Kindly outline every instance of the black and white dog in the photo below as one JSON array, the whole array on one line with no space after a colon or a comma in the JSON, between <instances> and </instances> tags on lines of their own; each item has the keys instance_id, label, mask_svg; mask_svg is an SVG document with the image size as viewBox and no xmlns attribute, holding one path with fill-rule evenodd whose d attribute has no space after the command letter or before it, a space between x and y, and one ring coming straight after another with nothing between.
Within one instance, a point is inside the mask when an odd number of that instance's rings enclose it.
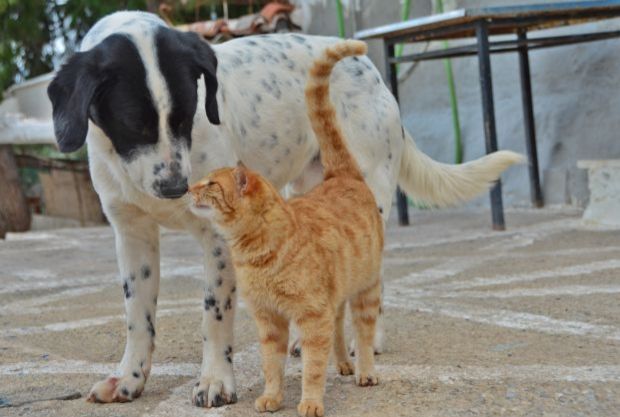
<instances>
[{"instance_id":1,"label":"black and white dog","mask_svg":"<svg viewBox=\"0 0 620 417\"><path fill-rule=\"evenodd\" d=\"M237 401L232 362L233 322L236 299L234 274L228 259L227 249L205 220L192 215L183 197L190 183L216 168L233 165L240 161L263 174L279 188L291 183L292 192L305 192L322 178L318 147L306 115L304 92L307 69L326 46L338 40L334 38L303 36L295 34L250 37L211 47L196 35L173 30L156 16L140 12L119 12L101 19L87 34L80 49L59 72L49 87L57 139L61 151L75 151L87 141L92 180L116 235L116 249L125 298L128 337L118 375L95 384L89 397L94 402L130 401L141 394L150 371L154 345L156 309L160 275L159 226L190 231L204 248L205 290L202 331L203 339L203 361L200 379L193 392L193 404L204 407L218 406ZM335 68L331 81L331 94L349 144L386 220L397 183L411 196L440 206L468 199L485 190L507 167L521 159L516 153L498 152L458 167L435 162L419 151L401 125L398 105L368 58L348 58Z\"/></svg>"}]
</instances>

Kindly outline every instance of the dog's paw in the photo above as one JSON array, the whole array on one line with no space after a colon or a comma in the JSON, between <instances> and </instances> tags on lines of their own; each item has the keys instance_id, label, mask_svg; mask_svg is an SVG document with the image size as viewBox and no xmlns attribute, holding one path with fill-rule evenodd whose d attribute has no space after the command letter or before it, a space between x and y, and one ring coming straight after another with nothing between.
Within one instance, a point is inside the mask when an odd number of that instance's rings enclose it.
<instances>
[{"instance_id":1,"label":"dog's paw","mask_svg":"<svg viewBox=\"0 0 620 417\"><path fill-rule=\"evenodd\" d=\"M324 416L324 409L323 402L318 400L308 399L304 399L299 403L298 408L297 407L299 416L306 417L320 417Z\"/></svg>"},{"instance_id":2,"label":"dog's paw","mask_svg":"<svg viewBox=\"0 0 620 417\"><path fill-rule=\"evenodd\" d=\"M299 338L297 338L290 344L289 349L289 353L291 357L300 357L301 355L301 343Z\"/></svg>"},{"instance_id":3,"label":"dog's paw","mask_svg":"<svg viewBox=\"0 0 620 417\"><path fill-rule=\"evenodd\" d=\"M88 402L95 403L129 402L139 397L144 389L145 380L144 375L140 373L135 376L136 374L121 378L115 377L109 377L104 380L97 382L91 389L86 399Z\"/></svg>"},{"instance_id":4,"label":"dog's paw","mask_svg":"<svg viewBox=\"0 0 620 417\"><path fill-rule=\"evenodd\" d=\"M263 395L256 399L254 407L257 412L264 412L268 411L270 412L274 412L279 410L281 406L283 398L282 394L276 396L270 395Z\"/></svg>"},{"instance_id":5,"label":"dog's paw","mask_svg":"<svg viewBox=\"0 0 620 417\"><path fill-rule=\"evenodd\" d=\"M237 395L234 386L227 388L222 381L211 378L201 378L201 380L195 384L192 394L192 404L197 407L202 407L207 408L225 406L223 405L232 404L237 402Z\"/></svg>"},{"instance_id":6,"label":"dog's paw","mask_svg":"<svg viewBox=\"0 0 620 417\"><path fill-rule=\"evenodd\" d=\"M354 365L349 361L342 361L344 362L340 362L337 364L338 370L340 375L344 375L345 376L354 374Z\"/></svg>"},{"instance_id":7,"label":"dog's paw","mask_svg":"<svg viewBox=\"0 0 620 417\"><path fill-rule=\"evenodd\" d=\"M355 376L357 385L362 387L373 386L377 385L379 383L378 378L377 376L372 373L361 373L361 372Z\"/></svg>"}]
</instances>

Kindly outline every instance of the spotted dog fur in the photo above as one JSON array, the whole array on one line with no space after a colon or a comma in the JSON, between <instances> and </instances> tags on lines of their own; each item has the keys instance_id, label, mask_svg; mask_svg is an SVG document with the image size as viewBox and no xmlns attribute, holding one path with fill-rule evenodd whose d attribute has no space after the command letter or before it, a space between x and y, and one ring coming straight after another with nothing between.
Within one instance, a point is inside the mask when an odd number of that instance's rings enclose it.
<instances>
[{"instance_id":1,"label":"spotted dog fur","mask_svg":"<svg viewBox=\"0 0 620 417\"><path fill-rule=\"evenodd\" d=\"M170 29L157 16L140 12L119 12L101 19L85 36L81 48L58 73L47 91L53 104L54 124L59 146L62 151L73 151L87 142L91 175L105 212L115 232L118 263L125 302L127 326L126 346L117 374L95 384L87 398L94 402L131 401L140 395L149 376L156 332L156 309L160 275L159 227L188 230L203 247L205 276L202 329L203 359L199 381L193 389L192 402L198 407L213 407L237 401L233 367L233 323L236 301L235 279L225 244L206 221L192 215L183 196L188 185L214 169L235 164L239 161L267 177L278 188L291 182L293 192L304 192L321 180L317 143L310 127L304 102L304 88L307 72L316 56L338 39L294 34L259 36L235 40L212 47L193 34ZM331 79L331 92L345 136L386 219L397 182L410 194L433 203L446 204L468 198L484 190L513 160L510 155L498 153L459 167L440 164L420 153L401 125L397 104L369 59L363 57L344 60L335 69Z\"/></svg>"}]
</instances>

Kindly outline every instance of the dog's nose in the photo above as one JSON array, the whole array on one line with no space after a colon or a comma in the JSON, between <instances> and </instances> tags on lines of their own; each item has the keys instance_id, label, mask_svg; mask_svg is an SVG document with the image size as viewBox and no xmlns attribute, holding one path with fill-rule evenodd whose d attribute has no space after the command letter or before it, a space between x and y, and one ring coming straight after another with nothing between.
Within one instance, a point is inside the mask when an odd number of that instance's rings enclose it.
<instances>
[{"instance_id":1,"label":"dog's nose","mask_svg":"<svg viewBox=\"0 0 620 417\"><path fill-rule=\"evenodd\" d=\"M174 199L182 197L188 190L188 183L187 178L173 178L173 179L161 182L160 184L159 191L162 198L170 199Z\"/></svg>"}]
</instances>

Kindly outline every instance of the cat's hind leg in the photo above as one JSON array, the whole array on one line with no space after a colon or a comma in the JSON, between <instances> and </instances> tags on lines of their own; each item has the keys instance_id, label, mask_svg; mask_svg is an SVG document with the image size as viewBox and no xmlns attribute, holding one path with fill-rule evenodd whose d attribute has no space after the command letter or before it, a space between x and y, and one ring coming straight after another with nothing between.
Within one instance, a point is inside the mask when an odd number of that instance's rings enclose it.
<instances>
[{"instance_id":1,"label":"cat's hind leg","mask_svg":"<svg viewBox=\"0 0 620 417\"><path fill-rule=\"evenodd\" d=\"M343 302L338 309L335 322L335 327L334 353L337 369L341 375L352 375L354 372L354 366L348 358L344 333L344 321L346 302Z\"/></svg>"},{"instance_id":2,"label":"cat's hind leg","mask_svg":"<svg viewBox=\"0 0 620 417\"><path fill-rule=\"evenodd\" d=\"M361 386L369 386L376 385L378 382L374 366L374 350L373 345L377 321L381 304L381 290L380 279L375 284L369 288L359 293L351 299L350 305L355 332L356 348L356 383Z\"/></svg>"},{"instance_id":3,"label":"cat's hind leg","mask_svg":"<svg viewBox=\"0 0 620 417\"><path fill-rule=\"evenodd\" d=\"M379 355L383 353L384 345L384 314L383 303L381 303L378 314L375 328L374 347L374 354ZM356 342L354 337L350 342L349 348L349 352L350 356L355 356L356 348ZM290 350L292 356L298 356L300 355L300 351L297 355L295 355L294 346ZM384 298L382 294L381 299Z\"/></svg>"},{"instance_id":4,"label":"cat's hind leg","mask_svg":"<svg viewBox=\"0 0 620 417\"><path fill-rule=\"evenodd\" d=\"M287 319L280 315L274 312L262 311L254 311L254 317L257 325L260 341L263 371L265 379L265 386L263 394L255 400L255 408L257 412L276 411L281 407L283 399L284 371L287 353L288 333L289 324Z\"/></svg>"}]
</instances>

